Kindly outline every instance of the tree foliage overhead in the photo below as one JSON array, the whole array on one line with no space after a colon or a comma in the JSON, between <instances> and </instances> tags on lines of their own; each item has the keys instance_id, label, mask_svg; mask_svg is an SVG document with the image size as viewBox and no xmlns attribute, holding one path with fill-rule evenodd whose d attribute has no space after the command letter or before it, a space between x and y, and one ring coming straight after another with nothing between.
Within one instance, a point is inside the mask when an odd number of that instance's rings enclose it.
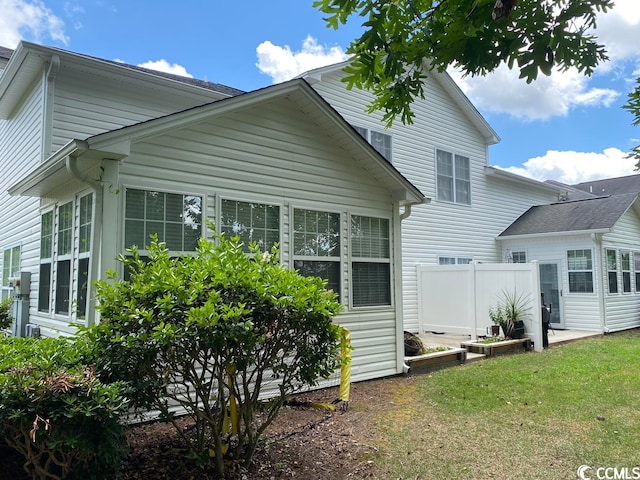
<instances>
[{"instance_id":1,"label":"tree foliage overhead","mask_svg":"<svg viewBox=\"0 0 640 480\"><path fill-rule=\"evenodd\" d=\"M359 38L355 39L346 51L354 56L345 77L349 89L355 87L369 90L376 96L369 111L383 110L389 126L399 114L403 123L411 123L413 115L409 106L416 97L423 98L423 81L429 69L443 71L450 66L458 68L468 75L482 75L494 70L503 63L520 71L520 77L528 82L535 80L540 72L549 75L554 67L564 70L572 67L589 76L600 62L607 60L605 49L590 32L596 25L596 14L612 8L613 0L316 0L313 5L326 14L327 25L336 29L355 15L362 17L365 30Z\"/></svg>"}]
</instances>

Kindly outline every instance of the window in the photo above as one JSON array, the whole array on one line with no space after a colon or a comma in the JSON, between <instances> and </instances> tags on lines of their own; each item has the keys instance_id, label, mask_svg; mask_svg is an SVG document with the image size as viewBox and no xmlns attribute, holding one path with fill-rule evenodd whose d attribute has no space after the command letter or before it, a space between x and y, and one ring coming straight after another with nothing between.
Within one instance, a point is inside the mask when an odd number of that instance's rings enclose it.
<instances>
[{"instance_id":1,"label":"window","mask_svg":"<svg viewBox=\"0 0 640 480\"><path fill-rule=\"evenodd\" d=\"M390 162L392 161L392 139L391 135L357 126L353 128L364 138L386 159Z\"/></svg>"},{"instance_id":2,"label":"window","mask_svg":"<svg viewBox=\"0 0 640 480\"><path fill-rule=\"evenodd\" d=\"M608 281L608 285L609 293L618 293L617 265L617 258L616 251L607 249L606 252L607 265Z\"/></svg>"},{"instance_id":3,"label":"window","mask_svg":"<svg viewBox=\"0 0 640 480\"><path fill-rule=\"evenodd\" d=\"M54 216L53 211L49 211L41 216L40 260L38 292L38 310L42 312L48 312L50 309L50 300L51 278L53 250L53 226Z\"/></svg>"},{"instance_id":4,"label":"window","mask_svg":"<svg viewBox=\"0 0 640 480\"><path fill-rule=\"evenodd\" d=\"M357 307L391 305L390 246L389 219L353 215L351 219L350 241L352 261L352 306Z\"/></svg>"},{"instance_id":5,"label":"window","mask_svg":"<svg viewBox=\"0 0 640 480\"><path fill-rule=\"evenodd\" d=\"M569 291L572 293L594 293L593 282L592 251L589 249L580 249L578 250L569 250L567 253L569 281Z\"/></svg>"},{"instance_id":6,"label":"window","mask_svg":"<svg viewBox=\"0 0 640 480\"><path fill-rule=\"evenodd\" d=\"M78 271L78 279L76 297L76 314L78 318L85 318L86 314L87 300L87 295L89 279L90 250L91 246L92 218L92 195L86 195L80 199L79 212L79 222Z\"/></svg>"},{"instance_id":7,"label":"window","mask_svg":"<svg viewBox=\"0 0 640 480\"><path fill-rule=\"evenodd\" d=\"M511 254L513 263L527 263L527 260L526 251L513 251Z\"/></svg>"},{"instance_id":8,"label":"window","mask_svg":"<svg viewBox=\"0 0 640 480\"><path fill-rule=\"evenodd\" d=\"M473 261L473 257L453 257L440 256L438 259L438 265L448 265L465 264L469 264Z\"/></svg>"},{"instance_id":9,"label":"window","mask_svg":"<svg viewBox=\"0 0 640 480\"><path fill-rule=\"evenodd\" d=\"M640 252L634 252L633 256L634 262L635 284L635 292L640 292Z\"/></svg>"},{"instance_id":10,"label":"window","mask_svg":"<svg viewBox=\"0 0 640 480\"><path fill-rule=\"evenodd\" d=\"M465 204L471 204L471 194L470 163L469 159L470 158L437 149L436 156L436 179L437 199L443 201Z\"/></svg>"},{"instance_id":11,"label":"window","mask_svg":"<svg viewBox=\"0 0 640 480\"><path fill-rule=\"evenodd\" d=\"M195 251L202 231L202 197L153 191L127 189L126 196L125 231L125 244L127 248L136 245L141 251L150 241L150 236L156 233L159 241L166 242L168 250L176 252Z\"/></svg>"},{"instance_id":12,"label":"window","mask_svg":"<svg viewBox=\"0 0 640 480\"><path fill-rule=\"evenodd\" d=\"M627 293L631 292L631 271L630 252L621 252L621 268L622 274L623 292Z\"/></svg>"},{"instance_id":13,"label":"window","mask_svg":"<svg viewBox=\"0 0 640 480\"><path fill-rule=\"evenodd\" d=\"M280 235L280 212L278 206L223 199L221 207L220 231L230 237L239 236L241 241L244 245L245 251L249 250L249 243L256 242L259 246L261 251L269 251L275 243L279 243Z\"/></svg>"},{"instance_id":14,"label":"window","mask_svg":"<svg viewBox=\"0 0 640 480\"><path fill-rule=\"evenodd\" d=\"M8 287L9 283L9 278L17 276L20 270L20 262L21 246L13 246L15 247L8 248L4 250L3 255L2 282L2 286Z\"/></svg>"},{"instance_id":15,"label":"window","mask_svg":"<svg viewBox=\"0 0 640 480\"><path fill-rule=\"evenodd\" d=\"M73 235L73 202L69 202L57 208L58 220L56 233L57 243L57 254L55 284L55 314L68 314L70 310L71 266Z\"/></svg>"},{"instance_id":16,"label":"window","mask_svg":"<svg viewBox=\"0 0 640 480\"><path fill-rule=\"evenodd\" d=\"M340 214L327 212L299 209L294 209L294 236L293 240L294 246L293 256L295 269L305 276L317 276L327 280L327 288L339 294L341 281L340 266Z\"/></svg>"}]
</instances>

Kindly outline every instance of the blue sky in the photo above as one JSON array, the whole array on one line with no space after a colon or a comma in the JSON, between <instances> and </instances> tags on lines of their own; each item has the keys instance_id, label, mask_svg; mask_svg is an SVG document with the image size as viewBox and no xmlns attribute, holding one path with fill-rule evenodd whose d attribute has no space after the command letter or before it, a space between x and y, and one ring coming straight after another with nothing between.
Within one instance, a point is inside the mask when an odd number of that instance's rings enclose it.
<instances>
[{"instance_id":1,"label":"blue sky","mask_svg":"<svg viewBox=\"0 0 640 480\"><path fill-rule=\"evenodd\" d=\"M342 60L348 44L361 31L357 17L337 31L326 28L321 13L312 7L312 0L237 0L233 2L185 0L181 1L59 0L0 0L0 45L13 49L21 39L95 56L187 75L247 90L255 89L288 79L303 71ZM640 128L632 128L632 115L621 109L636 77L640 76L640 0L616 0L615 9L599 18L597 34L609 48L611 61L599 68L592 77L586 78L574 72L556 73L528 85L517 79L517 74L504 68L484 78L461 78L454 72L450 73L502 139L501 143L490 148L490 163L539 180L553 179L571 183L634 173L634 161L625 158L625 153L640 142Z\"/></svg>"}]
</instances>

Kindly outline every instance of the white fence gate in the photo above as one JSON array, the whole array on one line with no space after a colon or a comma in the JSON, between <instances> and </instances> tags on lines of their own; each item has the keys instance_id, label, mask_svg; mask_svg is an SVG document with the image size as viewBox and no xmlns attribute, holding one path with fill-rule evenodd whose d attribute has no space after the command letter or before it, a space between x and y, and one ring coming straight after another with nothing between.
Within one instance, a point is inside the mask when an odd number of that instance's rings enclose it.
<instances>
[{"instance_id":1,"label":"white fence gate","mask_svg":"<svg viewBox=\"0 0 640 480\"><path fill-rule=\"evenodd\" d=\"M528 318L524 319L527 336L531 337L536 351L542 351L542 333L541 302L539 290L539 267L537 262L523 264L503 263L435 266L429 265L418 265L418 307L420 332L438 332L468 335L474 340L480 335L485 335L492 323L489 316L489 309L495 307L504 293L523 295L529 302L530 309Z\"/></svg>"}]
</instances>

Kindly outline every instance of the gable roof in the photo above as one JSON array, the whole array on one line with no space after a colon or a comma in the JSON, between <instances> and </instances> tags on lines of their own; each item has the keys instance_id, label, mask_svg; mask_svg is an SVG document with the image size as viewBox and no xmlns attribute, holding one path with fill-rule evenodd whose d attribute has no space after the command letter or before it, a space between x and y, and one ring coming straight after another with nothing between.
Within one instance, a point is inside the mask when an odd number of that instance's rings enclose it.
<instances>
[{"instance_id":1,"label":"gable roof","mask_svg":"<svg viewBox=\"0 0 640 480\"><path fill-rule=\"evenodd\" d=\"M611 178L584 182L573 185L576 189L596 195L616 195L626 193L640 193L640 175L634 173L633 175Z\"/></svg>"},{"instance_id":2,"label":"gable roof","mask_svg":"<svg viewBox=\"0 0 640 480\"><path fill-rule=\"evenodd\" d=\"M498 239L532 236L566 234L603 233L608 233L625 212L637 201L639 195L632 193L620 195L597 197L581 200L561 202L545 205L531 207L498 236Z\"/></svg>"},{"instance_id":3,"label":"gable roof","mask_svg":"<svg viewBox=\"0 0 640 480\"><path fill-rule=\"evenodd\" d=\"M123 78L127 77L144 82L159 82L166 86L181 89L198 89L219 94L219 98L232 96L245 93L241 90L219 84L135 66L72 52L57 48L43 46L27 42L21 41L15 51L11 54L5 69L0 77L0 118L7 118L24 95L26 90L38 76L48 69L51 64L55 63L55 58L67 64L73 64L83 69L90 68L95 71L101 70L109 74Z\"/></svg>"},{"instance_id":4,"label":"gable roof","mask_svg":"<svg viewBox=\"0 0 640 480\"><path fill-rule=\"evenodd\" d=\"M401 206L425 202L425 196L354 129L316 92L304 80L298 79L217 101L100 134L81 140L72 140L34 170L9 189L10 195L42 196L73 178L75 174L68 164L69 157L77 158L82 167L77 170L81 174L96 166L104 159L126 159L131 142L161 134L212 117L220 116L268 102L288 102L303 110L310 120L325 132L373 177L392 192L394 198Z\"/></svg>"},{"instance_id":5,"label":"gable roof","mask_svg":"<svg viewBox=\"0 0 640 480\"><path fill-rule=\"evenodd\" d=\"M456 83L447 72L439 72L435 70L430 70L429 75L437 81L450 96L471 122L479 131L486 140L488 144L495 144L499 143L500 139L498 135L480 113ZM304 72L297 77L307 79L311 84L314 80L321 80L322 73L332 73L336 71L342 71L345 66L349 65L349 60L342 62Z\"/></svg>"}]
</instances>

